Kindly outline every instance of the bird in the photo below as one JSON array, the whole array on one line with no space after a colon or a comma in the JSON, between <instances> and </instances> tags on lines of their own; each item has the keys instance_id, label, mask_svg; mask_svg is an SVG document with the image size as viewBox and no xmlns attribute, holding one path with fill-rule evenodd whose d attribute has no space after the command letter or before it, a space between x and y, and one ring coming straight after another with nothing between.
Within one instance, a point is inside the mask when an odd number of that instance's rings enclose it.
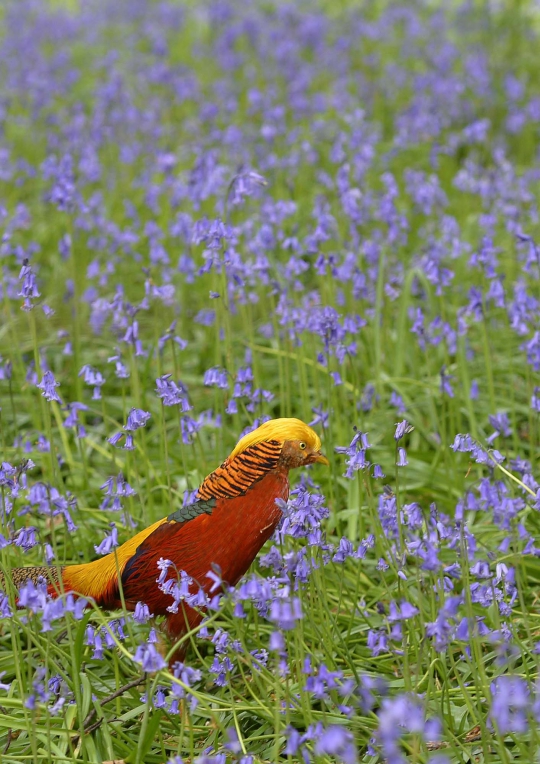
<instances>
[{"instance_id":1,"label":"bird","mask_svg":"<svg viewBox=\"0 0 540 764\"><path fill-rule=\"evenodd\" d=\"M317 463L330 464L321 450L321 439L311 427L297 418L277 418L268 420L241 438L225 461L202 481L191 504L180 507L140 532L112 552L91 562L59 566L29 566L11 569L11 580L17 588L30 581L36 584L43 579L48 583L48 594L55 598L62 592L93 600L101 609L112 610L124 608L131 611L143 602L154 616L164 616L163 631L174 643L201 622L205 613L182 602L176 613L171 611L172 595L165 593L163 583L184 571L192 580L194 586L214 595L227 586L235 586L247 571L263 545L272 535L282 516L279 500L287 501L289 494L289 470ZM163 559L171 562L164 579L158 584L159 566ZM175 659L184 660L186 647L180 643L174 654ZM216 577L207 575L212 571L219 571L219 581L216 589Z\"/></svg>"}]
</instances>

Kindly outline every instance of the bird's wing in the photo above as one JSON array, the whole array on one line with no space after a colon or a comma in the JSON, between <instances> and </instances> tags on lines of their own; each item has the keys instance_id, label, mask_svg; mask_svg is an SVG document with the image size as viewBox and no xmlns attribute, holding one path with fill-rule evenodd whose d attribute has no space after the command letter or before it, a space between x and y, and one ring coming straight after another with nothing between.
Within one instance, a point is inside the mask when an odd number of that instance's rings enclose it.
<instances>
[{"instance_id":1,"label":"bird's wing","mask_svg":"<svg viewBox=\"0 0 540 764\"><path fill-rule=\"evenodd\" d=\"M211 498L207 500L199 500L189 505L180 508L166 517L152 532L143 539L125 565L122 572L122 585L126 588L130 580L140 575L140 569L144 567L149 551L154 562L151 580L158 575L158 571L155 565L156 553L158 557L166 557L165 549L169 547L171 535L176 536L182 527L201 518L211 515L216 505L216 498ZM163 545L166 539L167 544Z\"/></svg>"},{"instance_id":2,"label":"bird's wing","mask_svg":"<svg viewBox=\"0 0 540 764\"><path fill-rule=\"evenodd\" d=\"M166 521L169 522L180 523L182 524L194 519L200 515L205 514L210 515L215 507L217 499L212 497L206 500L200 499L189 505L184 506L167 516Z\"/></svg>"},{"instance_id":3,"label":"bird's wing","mask_svg":"<svg viewBox=\"0 0 540 764\"><path fill-rule=\"evenodd\" d=\"M63 568L62 576L66 589L74 591L85 596L94 598L99 605L106 607L117 607L120 603L118 580L118 574L122 576L122 581L131 577L135 562L139 560L144 550L153 549L154 560L153 568L149 575L152 582L157 578L157 559L168 556L161 549L162 543L160 539L168 536L173 528L177 530L200 517L208 517L216 503L215 499L196 501L190 505L180 508L166 517L141 531L113 552L89 563L67 566Z\"/></svg>"}]
</instances>

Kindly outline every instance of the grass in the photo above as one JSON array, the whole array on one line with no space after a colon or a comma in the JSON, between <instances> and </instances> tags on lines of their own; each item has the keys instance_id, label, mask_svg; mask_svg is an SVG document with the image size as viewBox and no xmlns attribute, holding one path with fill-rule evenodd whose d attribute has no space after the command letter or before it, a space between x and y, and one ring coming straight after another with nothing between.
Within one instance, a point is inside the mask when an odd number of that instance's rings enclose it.
<instances>
[{"instance_id":1,"label":"grass","mask_svg":"<svg viewBox=\"0 0 540 764\"><path fill-rule=\"evenodd\" d=\"M529 459L531 476L537 472L538 414L531 405L539 374L524 347L538 329L539 272L516 233L538 236L538 121L534 116L538 38L527 7L431 9L415 3L295 7L109 3L37 5L19 1L3 11L3 145L9 152L0 182L3 221L0 344L1 458L19 472L0 472L3 519L2 569L43 563L47 543L59 564L88 561L115 521L121 542L174 509L233 448L241 432L259 416L296 416L309 423L318 407L329 416L316 426L332 465L293 479L326 499L321 542L287 534L274 543L287 563L277 570L257 560L249 576L266 579L277 598L300 597L303 617L282 633L282 651L270 648L276 624L246 598L244 619L235 616L238 591L209 613L208 637L192 634L188 665L201 673L188 685L165 670L144 674L133 656L156 624L135 624L128 613L67 613L44 630L42 607L16 609L14 586L5 584L13 613L0 621L0 747L3 762L165 762L175 756L208 761L252 755L255 761L291 761L434 762L437 753L453 762L533 762L539 753L534 690L538 672L540 562L534 546L540 528L534 488L527 490L513 460ZM182 440L182 414L155 396L156 378L166 373L184 384L200 428L189 445ZM374 480L372 468L345 478L346 456L333 449L350 444L356 428L369 434L368 460L381 465L386 478ZM48 198L52 186L73 197L68 172L47 175L43 161L70 153L79 200L62 209ZM134 434L134 452L109 444L133 407L151 412L149 423ZM234 233L213 251L193 234L193 225L205 219L224 219ZM121 473L134 490L117 513L102 508L104 481ZM272 395L239 398L237 413L227 413L236 376L245 365L252 368L254 387ZM449 448L459 432L506 457L501 466ZM18 276L26 257L37 276L40 294L24 312ZM319 725L349 730L354 747L318 749ZM267 181L235 205L231 197L246 170L258 171ZM440 736L412 723L414 703L440 722ZM50 368L63 403L46 401L37 385ZM79 372L87 364L105 377L98 400ZM214 365L227 371L228 389L204 385L204 372ZM471 258L488 235L497 251L493 266ZM82 437L69 425L67 403L84 403ZM443 193L427 208L419 199L431 174ZM333 561L342 536L366 555ZM497 412L508 414L509 431L487 444ZM440 650L430 624L447 619L451 636ZM468 124L489 119L485 139L464 138ZM24 528L35 527L38 543L25 551L18 543ZM356 193L358 216L346 202L339 170ZM411 617L393 619L391 606L406 601L416 609ZM291 727L307 737L297 751L286 753ZM517 678L531 695L511 697L504 681ZM395 423L406 418L413 428L398 445L394 438ZM88 643L89 625L104 639L102 658ZM425 341L411 331L419 308L424 314ZM70 533L57 496L64 497L77 530ZM503 303L488 296L497 278L504 288ZM187 347L162 338L172 324ZM523 94L509 95L509 75L523 83ZM310 570L304 584L294 572L304 558ZM462 522L455 524L456 505L469 497ZM142 353L126 334L136 321ZM444 609L452 596L462 600L451 618ZM406 714L393 704L405 695L413 705ZM406 447L408 466L396 466L399 446ZM38 484L45 486L45 503L31 499ZM58 248L65 235L73 242L67 257ZM229 657L221 684L214 668ZM112 356L124 363L126 376L118 377ZM212 324L200 319L202 310L216 311ZM442 374L449 377L453 395L441 389ZM471 289L478 290L481 309L472 307ZM519 130L508 124L515 115L524 114ZM170 299L151 291L170 285ZM226 750L233 729L240 743ZM443 570L457 563L455 579ZM426 173L417 182L406 171Z\"/></svg>"}]
</instances>

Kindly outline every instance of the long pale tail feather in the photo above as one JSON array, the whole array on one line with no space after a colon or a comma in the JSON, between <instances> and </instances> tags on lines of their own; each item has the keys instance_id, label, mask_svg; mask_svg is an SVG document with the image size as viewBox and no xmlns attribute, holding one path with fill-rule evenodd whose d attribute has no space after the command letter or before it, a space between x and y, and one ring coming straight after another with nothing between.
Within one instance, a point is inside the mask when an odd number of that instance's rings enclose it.
<instances>
[{"instance_id":1,"label":"long pale tail feather","mask_svg":"<svg viewBox=\"0 0 540 764\"><path fill-rule=\"evenodd\" d=\"M24 567L13 568L10 573L10 579L16 589L20 589L22 586L30 581L37 584L41 578L50 583L50 585L58 587L60 582L59 577L59 569L62 576L65 567L46 566L28 566ZM4 574L0 572L0 584L5 585L5 578Z\"/></svg>"},{"instance_id":2,"label":"long pale tail feather","mask_svg":"<svg viewBox=\"0 0 540 764\"><path fill-rule=\"evenodd\" d=\"M67 591L76 591L80 595L92 597L96 587L96 572L99 581L97 591L103 583L103 575L98 575L103 571L92 571L90 567L96 567L96 563L103 563L103 559L82 565L63 566L59 568L52 566L30 566L14 568L10 570L10 579L15 588L19 589L30 581L36 585L44 579L48 584L48 593L54 597L60 592L61 585ZM187 607L176 614L169 614L165 621L164 630L168 638L173 642L200 622L203 615ZM169 667L173 667L176 661L184 661L188 644L181 644L170 658ZM103 604L107 607L107 594L101 593L95 598L98 604ZM5 588L5 575L0 571L0 586ZM167 654L168 648L163 646L163 653ZM107 592L110 586L105 588Z\"/></svg>"},{"instance_id":3,"label":"long pale tail feather","mask_svg":"<svg viewBox=\"0 0 540 764\"><path fill-rule=\"evenodd\" d=\"M117 580L115 561L102 558L93 562L79 565L59 566L31 566L12 568L9 574L9 579L17 590L29 582L36 584L44 580L48 585L48 593L55 598L63 589L66 593L72 591L78 595L95 599L98 604L107 604L111 591L115 587ZM0 584L5 590L6 576L0 571ZM113 554L106 557L114 557Z\"/></svg>"},{"instance_id":4,"label":"long pale tail feather","mask_svg":"<svg viewBox=\"0 0 540 764\"><path fill-rule=\"evenodd\" d=\"M115 551L89 563L77 564L65 566L30 566L11 569L10 579L17 590L30 580L36 585L41 577L49 583L49 593L54 596L59 590L59 571L66 591L73 591L79 595L92 598L100 605L106 606L117 601L118 596L114 596L118 583L118 574L122 572L129 559L134 555L140 543L160 525L167 521L165 517L134 536ZM5 586L5 576L0 572L0 585Z\"/></svg>"}]
</instances>

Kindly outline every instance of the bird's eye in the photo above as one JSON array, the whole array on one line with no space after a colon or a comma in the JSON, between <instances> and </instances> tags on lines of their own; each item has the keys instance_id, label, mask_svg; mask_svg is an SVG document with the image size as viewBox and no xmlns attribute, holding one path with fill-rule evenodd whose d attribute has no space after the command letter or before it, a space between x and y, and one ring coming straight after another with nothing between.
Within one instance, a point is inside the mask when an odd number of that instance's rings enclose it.
<instances>
[{"instance_id":1,"label":"bird's eye","mask_svg":"<svg viewBox=\"0 0 540 764\"><path fill-rule=\"evenodd\" d=\"M299 443L299 447L301 450L305 450L306 448L306 444L305 442L301 442Z\"/></svg>"}]
</instances>

